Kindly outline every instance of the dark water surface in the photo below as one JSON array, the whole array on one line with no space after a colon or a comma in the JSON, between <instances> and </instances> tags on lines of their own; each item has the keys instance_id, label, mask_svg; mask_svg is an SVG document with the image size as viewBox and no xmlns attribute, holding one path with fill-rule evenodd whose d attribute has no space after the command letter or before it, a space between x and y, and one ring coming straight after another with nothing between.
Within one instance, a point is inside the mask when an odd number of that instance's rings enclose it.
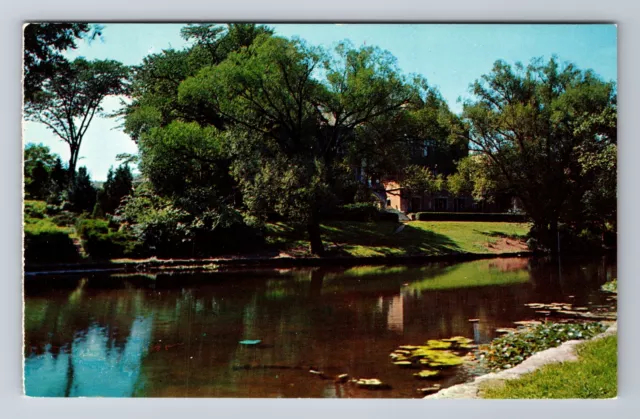
<instances>
[{"instance_id":1,"label":"dark water surface","mask_svg":"<svg viewBox=\"0 0 640 419\"><path fill-rule=\"evenodd\" d=\"M542 261L514 258L475 261L456 264L441 263L416 266L362 267L347 269L317 269L133 276L104 275L40 277L25 281L25 388L28 396L250 397L379 397L408 398L423 397L417 390L434 382L413 378L415 370L401 369L391 363L388 354L402 344L423 344L426 340L462 336L473 338L478 343L486 343L496 336L495 328L513 326L514 321L538 318L534 311L523 304L535 302L565 302L592 308L609 303L599 289L603 283L616 276L615 263L600 259L591 263L558 265ZM362 390L351 384L339 384L310 373L311 367L332 378L343 373L359 378L378 378L391 386L391 390ZM464 381L470 372L457 366L438 381L443 387ZM242 340L262 340L258 346L240 345Z\"/></svg>"}]
</instances>

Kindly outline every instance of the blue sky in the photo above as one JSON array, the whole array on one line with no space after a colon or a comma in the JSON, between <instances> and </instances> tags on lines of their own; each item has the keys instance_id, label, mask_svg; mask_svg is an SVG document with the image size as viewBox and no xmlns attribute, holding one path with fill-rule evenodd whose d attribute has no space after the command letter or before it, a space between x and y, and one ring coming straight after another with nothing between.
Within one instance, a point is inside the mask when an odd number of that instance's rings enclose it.
<instances>
[{"instance_id":1,"label":"blue sky","mask_svg":"<svg viewBox=\"0 0 640 419\"><path fill-rule=\"evenodd\" d=\"M397 58L399 67L406 73L417 73L426 77L430 85L437 87L454 112L461 112L461 104L456 100L467 98L469 84L490 70L494 62L499 58L511 63L518 61L528 63L532 57L549 58L556 54L561 61L573 62L583 69L591 68L605 80L617 80L617 31L615 25L559 24L552 25L512 24L309 24L270 24L278 35L289 37L298 36L313 45L331 46L342 40L350 40L356 47L365 44L378 46L389 51ZM67 55L70 59L81 55L89 59L116 59L128 65L139 64L145 56L170 47L181 50L186 44L179 34L182 24L105 24L102 39L88 43L81 41L77 50L70 51ZM136 153L136 146L118 127L119 123L113 119L95 118L82 143L80 165L86 165L94 180L104 180L110 166L117 166L115 156L120 153ZM45 143L64 159L68 159L68 146L52 134L41 124L24 122L24 142ZM119 102L117 98L108 98L103 105L108 112L115 109Z\"/></svg>"}]
</instances>

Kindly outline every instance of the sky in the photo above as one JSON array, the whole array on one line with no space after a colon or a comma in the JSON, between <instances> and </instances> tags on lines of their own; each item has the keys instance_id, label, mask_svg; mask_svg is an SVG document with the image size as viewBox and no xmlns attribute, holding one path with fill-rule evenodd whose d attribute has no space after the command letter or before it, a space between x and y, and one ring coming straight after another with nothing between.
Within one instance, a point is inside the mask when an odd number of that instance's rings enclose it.
<instances>
[{"instance_id":1,"label":"sky","mask_svg":"<svg viewBox=\"0 0 640 419\"><path fill-rule=\"evenodd\" d=\"M468 86L482 75L488 73L496 60L501 59L511 64L519 61L525 64L535 57L549 58L554 55L562 62L572 62L582 69L591 69L603 79L617 81L617 27L611 24L385 24L267 24L275 29L275 34L289 38L298 37L313 45L330 47L343 40L348 40L356 47L365 44L388 50L396 57L399 68L406 74L420 74L426 78L430 86L437 87L453 111L459 113L462 109L461 99L469 98ZM80 41L77 49L68 51L65 55L71 59L82 56L88 59L115 59L127 65L138 65L147 54L158 53L167 48L182 49L188 44L180 37L180 29L185 24L110 24L104 24L103 37L92 42ZM137 153L136 144L119 128L120 122L113 119L95 117L88 130L81 146L79 165L85 165L94 180L104 181L111 166L117 166L116 155L122 153ZM68 146L41 124L27 121L23 125L23 143L42 143L48 146L64 160L69 160ZM119 106L119 98L109 97L102 103L106 111L112 111Z\"/></svg>"}]
</instances>

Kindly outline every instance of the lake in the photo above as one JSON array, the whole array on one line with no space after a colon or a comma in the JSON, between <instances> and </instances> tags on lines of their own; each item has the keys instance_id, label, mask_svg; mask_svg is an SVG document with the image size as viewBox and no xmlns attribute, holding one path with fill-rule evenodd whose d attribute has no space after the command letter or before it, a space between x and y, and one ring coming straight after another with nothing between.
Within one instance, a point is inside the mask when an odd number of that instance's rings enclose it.
<instances>
[{"instance_id":1,"label":"lake","mask_svg":"<svg viewBox=\"0 0 640 419\"><path fill-rule=\"evenodd\" d=\"M459 263L436 263L406 266L264 270L199 273L50 275L25 279L25 389L28 396L181 397L366 398L423 398L418 389L436 382L445 387L465 381L473 372L462 366L446 370L441 379L426 382L413 377L414 370L400 368L392 364L388 355L400 345L422 345L426 340L463 336L474 339L475 343L485 343L497 336L496 328L513 327L513 321L541 319L526 303L567 302L594 310L613 304L599 286L616 276L615 260L599 259L589 263L558 263L525 258L502 258ZM391 387L386 390L367 390L333 380L342 373L352 378L378 378ZM323 372L325 379L311 371Z\"/></svg>"}]
</instances>

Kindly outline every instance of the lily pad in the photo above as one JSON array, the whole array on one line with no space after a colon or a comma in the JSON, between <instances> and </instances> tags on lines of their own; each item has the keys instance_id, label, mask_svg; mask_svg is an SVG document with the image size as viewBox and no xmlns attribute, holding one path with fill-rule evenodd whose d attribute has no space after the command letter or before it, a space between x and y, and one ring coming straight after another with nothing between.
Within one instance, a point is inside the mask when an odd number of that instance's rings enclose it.
<instances>
[{"instance_id":1,"label":"lily pad","mask_svg":"<svg viewBox=\"0 0 640 419\"><path fill-rule=\"evenodd\" d=\"M393 362L393 364L398 366L405 367L409 367L413 364L412 363L411 361L395 361L397 362Z\"/></svg>"},{"instance_id":2,"label":"lily pad","mask_svg":"<svg viewBox=\"0 0 640 419\"><path fill-rule=\"evenodd\" d=\"M428 340L427 342L427 346L432 349L447 349L451 347L453 343L439 340Z\"/></svg>"},{"instance_id":3,"label":"lily pad","mask_svg":"<svg viewBox=\"0 0 640 419\"><path fill-rule=\"evenodd\" d=\"M416 376L415 377L423 379L428 379L435 378L441 374L441 372L437 370L423 370L419 372L412 375Z\"/></svg>"},{"instance_id":4,"label":"lily pad","mask_svg":"<svg viewBox=\"0 0 640 419\"><path fill-rule=\"evenodd\" d=\"M238 342L240 343L238 344L250 346L255 345L257 345L261 343L261 340L243 340Z\"/></svg>"},{"instance_id":5,"label":"lily pad","mask_svg":"<svg viewBox=\"0 0 640 419\"><path fill-rule=\"evenodd\" d=\"M375 379L358 379L355 384L359 387L369 389L386 389L391 387L387 385L382 382L378 379L374 378Z\"/></svg>"}]
</instances>

